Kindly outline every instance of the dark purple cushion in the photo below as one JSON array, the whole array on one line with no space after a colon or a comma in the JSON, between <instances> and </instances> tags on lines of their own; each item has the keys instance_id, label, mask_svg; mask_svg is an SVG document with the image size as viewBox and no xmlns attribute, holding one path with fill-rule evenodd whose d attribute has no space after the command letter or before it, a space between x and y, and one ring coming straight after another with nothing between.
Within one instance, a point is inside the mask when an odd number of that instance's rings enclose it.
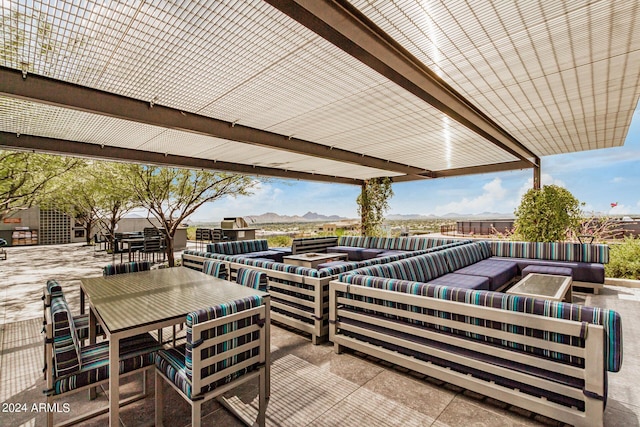
<instances>
[{"instance_id":1,"label":"dark purple cushion","mask_svg":"<svg viewBox=\"0 0 640 427\"><path fill-rule=\"evenodd\" d=\"M489 290L496 290L500 288L517 276L518 272L517 263L511 261L490 259L486 259L463 268L456 270L455 273L469 275L487 277L489 280Z\"/></svg>"},{"instance_id":2,"label":"dark purple cushion","mask_svg":"<svg viewBox=\"0 0 640 427\"><path fill-rule=\"evenodd\" d=\"M360 247L348 246L333 246L326 249L328 253L334 252L341 253L346 253L349 261L361 261L371 259L386 251L381 249L364 248Z\"/></svg>"},{"instance_id":3,"label":"dark purple cushion","mask_svg":"<svg viewBox=\"0 0 640 427\"><path fill-rule=\"evenodd\" d=\"M283 262L283 256L284 256L283 252L272 250L266 251L251 252L240 254L239 256L247 258L260 258L267 259L279 262Z\"/></svg>"},{"instance_id":4,"label":"dark purple cushion","mask_svg":"<svg viewBox=\"0 0 640 427\"><path fill-rule=\"evenodd\" d=\"M597 263L572 262L566 261L560 261L542 260L522 258L513 258L493 257L489 259L513 261L517 263L520 274L528 265L540 265L571 268L574 281L586 282L604 284L604 265Z\"/></svg>"},{"instance_id":5,"label":"dark purple cushion","mask_svg":"<svg viewBox=\"0 0 640 427\"><path fill-rule=\"evenodd\" d=\"M522 277L526 277L529 273L534 273L565 276L572 276L572 271L570 268L562 267L551 266L539 265L529 265L522 270Z\"/></svg>"},{"instance_id":6,"label":"dark purple cushion","mask_svg":"<svg viewBox=\"0 0 640 427\"><path fill-rule=\"evenodd\" d=\"M468 289L481 290L489 290L490 286L489 280L487 277L450 273L427 282L429 284Z\"/></svg>"},{"instance_id":7,"label":"dark purple cushion","mask_svg":"<svg viewBox=\"0 0 640 427\"><path fill-rule=\"evenodd\" d=\"M342 253L346 253L349 261L363 261L363 253L364 248L348 246L333 246L327 248L327 253L333 253L331 252Z\"/></svg>"},{"instance_id":8,"label":"dark purple cushion","mask_svg":"<svg viewBox=\"0 0 640 427\"><path fill-rule=\"evenodd\" d=\"M375 258L382 253L385 252L383 249L365 248L361 252L363 260L367 260L370 259Z\"/></svg>"}]
</instances>

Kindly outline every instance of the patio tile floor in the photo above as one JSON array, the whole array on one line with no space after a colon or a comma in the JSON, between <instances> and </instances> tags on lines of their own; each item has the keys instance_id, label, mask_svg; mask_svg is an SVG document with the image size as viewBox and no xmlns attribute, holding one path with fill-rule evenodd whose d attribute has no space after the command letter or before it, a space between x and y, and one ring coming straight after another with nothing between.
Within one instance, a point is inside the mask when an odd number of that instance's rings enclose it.
<instances>
[{"instance_id":1,"label":"patio tile floor","mask_svg":"<svg viewBox=\"0 0 640 427\"><path fill-rule=\"evenodd\" d=\"M267 426L514 426L560 425L554 421L468 391L380 361L362 354L347 351L337 356L330 343L313 346L307 337L277 325L272 325L272 393L267 412ZM0 426L39 426L45 424L45 415L32 407L45 401L42 391L46 386L42 373L41 297L42 287L48 278L56 278L62 284L73 311L79 311L79 278L101 274L101 267L112 260L110 255L79 244L8 248L8 261L0 261L0 275L3 279L0 292ZM582 303L610 308L620 311L623 319L624 359L622 372L609 374L609 397L605 414L605 426L640 426L640 333L635 327L640 321L640 289L607 286L600 295L576 294ZM153 425L154 412L154 377L147 378L149 397L121 409L121 426ZM190 406L165 384L165 425L177 426L190 425ZM107 403L106 393L102 390L95 401L89 401L85 391L58 400L69 403L70 413L56 416L57 422ZM203 425L240 426L240 422L216 402L208 402L203 409ZM256 383L249 383L235 390L235 405L248 413L255 412ZM122 396L140 391L140 375L123 380ZM86 422L82 426L104 426L109 419L106 414ZM9 404L20 404L26 411L10 410Z\"/></svg>"}]
</instances>

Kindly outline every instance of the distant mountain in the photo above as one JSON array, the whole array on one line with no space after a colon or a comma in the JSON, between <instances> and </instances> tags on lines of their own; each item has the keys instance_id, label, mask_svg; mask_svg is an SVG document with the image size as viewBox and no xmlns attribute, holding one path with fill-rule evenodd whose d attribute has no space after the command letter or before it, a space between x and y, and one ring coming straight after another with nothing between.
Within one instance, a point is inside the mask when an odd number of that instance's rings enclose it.
<instances>
[{"instance_id":1,"label":"distant mountain","mask_svg":"<svg viewBox=\"0 0 640 427\"><path fill-rule=\"evenodd\" d=\"M245 219L251 224L278 223L303 222L329 222L343 220L347 218L336 215L324 215L313 212L308 212L302 216L294 215L282 215L272 212L268 212L263 214L246 216Z\"/></svg>"},{"instance_id":2,"label":"distant mountain","mask_svg":"<svg viewBox=\"0 0 640 427\"><path fill-rule=\"evenodd\" d=\"M436 219L437 217L433 215L410 214L393 214L385 217L388 220L423 220Z\"/></svg>"},{"instance_id":3,"label":"distant mountain","mask_svg":"<svg viewBox=\"0 0 640 427\"><path fill-rule=\"evenodd\" d=\"M308 212L301 216L297 215L283 215L272 212L268 212L258 215L254 215L246 216L245 219L251 224L282 223L307 222L335 222L350 219L336 215L325 215L314 212ZM444 215L438 216L432 214L428 215L414 214L394 214L386 216L386 220L423 220L446 219L512 219L513 215L509 214L490 212L485 212L477 214L461 214L452 212Z\"/></svg>"},{"instance_id":4,"label":"distant mountain","mask_svg":"<svg viewBox=\"0 0 640 427\"><path fill-rule=\"evenodd\" d=\"M308 212L302 216L304 218L310 221L336 221L344 219L347 219L336 215L328 215L330 216L323 215L313 212Z\"/></svg>"},{"instance_id":5,"label":"distant mountain","mask_svg":"<svg viewBox=\"0 0 640 427\"><path fill-rule=\"evenodd\" d=\"M441 218L454 219L512 219L514 218L513 214L509 214L492 212L485 212L474 214L461 214L451 212L453 213L448 213L441 216Z\"/></svg>"}]
</instances>

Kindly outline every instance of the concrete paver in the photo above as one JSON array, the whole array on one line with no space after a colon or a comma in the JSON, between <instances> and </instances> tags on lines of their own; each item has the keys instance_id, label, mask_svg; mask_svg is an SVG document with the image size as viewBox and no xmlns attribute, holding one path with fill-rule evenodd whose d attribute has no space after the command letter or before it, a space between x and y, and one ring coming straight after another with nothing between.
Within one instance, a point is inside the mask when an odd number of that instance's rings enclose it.
<instances>
[{"instance_id":1,"label":"concrete paver","mask_svg":"<svg viewBox=\"0 0 640 427\"><path fill-rule=\"evenodd\" d=\"M267 425L293 425L297 419L310 426L339 425L408 425L464 426L469 425L559 425L559 423L473 393L381 364L365 356L348 351L339 355L334 354L330 343L313 346L307 338L296 332L274 325L272 329L272 352L274 365L283 367L272 372L272 398L269 404ZM113 260L110 255L79 244L8 248L8 261L0 261L0 275L3 279L0 289L0 401L6 410L0 412L0 425L43 425L44 413L31 408L46 401L41 391L47 387L42 374L43 363L41 326L42 310L41 291L47 279L54 278L60 282L74 312L79 310L79 278L101 274L101 268ZM640 426L640 360L638 356L640 333L635 327L640 322L640 289L607 285L600 295L579 294L577 299L586 304L615 309L623 315L624 361L621 372L609 374L609 397L605 414L605 425ZM153 423L154 405L152 376L146 381L151 394L145 399L121 410L121 423L124 427ZM190 425L190 406L165 384L165 425L179 426ZM107 402L106 393L100 393L96 401L89 401L86 393L81 392L60 400L70 404L71 413L62 415L59 420L85 412ZM204 406L203 425L235 426L242 424L214 401ZM307 394L322 390L338 398L300 396L301 390L293 380L303 369L307 376L304 385ZM241 401L251 411L256 385L248 384L236 390ZM126 380L123 390L138 390L140 386L138 376ZM82 425L105 425L109 417L104 415ZM324 387L330 379L333 388ZM26 411L17 410L17 404Z\"/></svg>"}]
</instances>

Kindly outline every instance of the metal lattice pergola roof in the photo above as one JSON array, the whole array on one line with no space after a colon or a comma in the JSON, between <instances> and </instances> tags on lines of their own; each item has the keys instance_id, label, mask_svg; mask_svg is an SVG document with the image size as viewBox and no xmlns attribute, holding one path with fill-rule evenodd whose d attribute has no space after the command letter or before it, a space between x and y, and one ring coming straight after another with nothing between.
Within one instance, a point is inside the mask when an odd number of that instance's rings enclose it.
<instances>
[{"instance_id":1,"label":"metal lattice pergola roof","mask_svg":"<svg viewBox=\"0 0 640 427\"><path fill-rule=\"evenodd\" d=\"M252 174L355 184L383 175L401 181L526 168L537 170L542 156L623 145L640 92L640 3L636 1L535 1L483 2L412 0L212 0L195 2L171 0L83 1L3 1L0 64L0 147L239 172Z\"/></svg>"}]
</instances>

